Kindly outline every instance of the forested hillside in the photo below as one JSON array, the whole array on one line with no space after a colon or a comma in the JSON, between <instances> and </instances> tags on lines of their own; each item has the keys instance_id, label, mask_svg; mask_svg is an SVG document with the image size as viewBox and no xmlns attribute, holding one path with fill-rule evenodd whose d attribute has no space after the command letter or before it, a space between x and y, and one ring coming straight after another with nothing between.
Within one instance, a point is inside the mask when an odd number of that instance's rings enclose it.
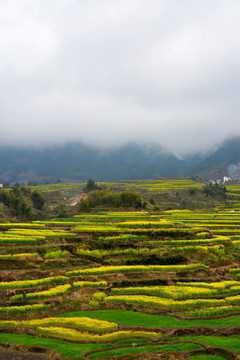
<instances>
[{"instance_id":1,"label":"forested hillside","mask_svg":"<svg viewBox=\"0 0 240 360\"><path fill-rule=\"evenodd\" d=\"M115 148L105 150L96 148L80 143L71 143L64 145L54 146L42 148L4 147L0 147L0 182L35 182L39 183L54 182L60 179L63 182L69 181L72 182L86 181L90 178L94 178L100 181L110 181L136 179L151 179L170 177L176 177L190 175L197 175L205 179L215 179L230 175L235 178L240 177L239 163L240 161L240 139L236 138L225 142L215 150L204 154L188 154L183 160L158 145L142 145L130 144Z\"/></svg>"}]
</instances>

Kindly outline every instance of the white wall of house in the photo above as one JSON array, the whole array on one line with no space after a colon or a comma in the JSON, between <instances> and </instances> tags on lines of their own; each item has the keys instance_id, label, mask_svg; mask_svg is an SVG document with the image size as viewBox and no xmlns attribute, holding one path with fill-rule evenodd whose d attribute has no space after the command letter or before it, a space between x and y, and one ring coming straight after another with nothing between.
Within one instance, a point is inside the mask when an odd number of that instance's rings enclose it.
<instances>
[{"instance_id":1,"label":"white wall of house","mask_svg":"<svg viewBox=\"0 0 240 360\"><path fill-rule=\"evenodd\" d=\"M224 176L223 179L223 183L224 183L228 182L232 180L231 177L228 177Z\"/></svg>"}]
</instances>

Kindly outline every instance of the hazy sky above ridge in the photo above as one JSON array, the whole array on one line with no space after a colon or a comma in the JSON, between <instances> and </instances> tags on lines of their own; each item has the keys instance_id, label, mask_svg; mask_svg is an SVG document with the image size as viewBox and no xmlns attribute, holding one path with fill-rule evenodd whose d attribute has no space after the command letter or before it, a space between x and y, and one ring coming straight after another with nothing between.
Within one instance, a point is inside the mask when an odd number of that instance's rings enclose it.
<instances>
[{"instance_id":1,"label":"hazy sky above ridge","mask_svg":"<svg viewBox=\"0 0 240 360\"><path fill-rule=\"evenodd\" d=\"M232 135L240 135L239 109L240 105L240 0L50 0L0 0L0 144L37 145L81 140L92 145L108 147L132 141L157 143L178 154L206 149Z\"/></svg>"}]
</instances>

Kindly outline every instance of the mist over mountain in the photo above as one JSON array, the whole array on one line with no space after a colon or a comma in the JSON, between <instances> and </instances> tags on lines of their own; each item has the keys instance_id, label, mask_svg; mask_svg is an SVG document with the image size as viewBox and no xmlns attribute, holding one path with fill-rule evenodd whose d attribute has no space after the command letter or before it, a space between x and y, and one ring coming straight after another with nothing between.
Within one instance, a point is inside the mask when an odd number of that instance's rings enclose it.
<instances>
[{"instance_id":1,"label":"mist over mountain","mask_svg":"<svg viewBox=\"0 0 240 360\"><path fill-rule=\"evenodd\" d=\"M85 181L91 178L97 179L98 181L103 180L115 181L116 180L137 179L165 177L174 177L184 174L184 162L158 145L145 145L141 146L134 144L129 144L110 150L100 150L79 142L58 146L46 147L40 149L17 147L0 147L0 178L2 182L6 181L11 182L15 181L26 182L30 181L43 182L47 181L52 182L59 178L63 181Z\"/></svg>"},{"instance_id":2,"label":"mist over mountain","mask_svg":"<svg viewBox=\"0 0 240 360\"><path fill-rule=\"evenodd\" d=\"M238 137L224 141L218 148L206 154L199 153L195 154L188 154L184 159L180 159L172 153L160 146L155 144L143 145L138 145L131 143L107 150L98 149L80 142L70 143L63 145L57 145L40 148L5 146L0 147L0 182L22 182L27 183L30 181L41 183L50 182L56 182L57 178L63 181L85 181L92 178L98 181L108 181L146 179L152 178L177 177L192 175L197 175L205 179L214 179L229 176L236 178L240 176L240 138Z\"/></svg>"},{"instance_id":3,"label":"mist over mountain","mask_svg":"<svg viewBox=\"0 0 240 360\"><path fill-rule=\"evenodd\" d=\"M233 179L240 178L240 137L234 137L226 140L217 147L213 147L212 150L205 154L196 154L189 158L184 158L187 166L187 173L197 174L199 176L205 179L215 179L220 178L220 179L224 176L229 176Z\"/></svg>"}]
</instances>

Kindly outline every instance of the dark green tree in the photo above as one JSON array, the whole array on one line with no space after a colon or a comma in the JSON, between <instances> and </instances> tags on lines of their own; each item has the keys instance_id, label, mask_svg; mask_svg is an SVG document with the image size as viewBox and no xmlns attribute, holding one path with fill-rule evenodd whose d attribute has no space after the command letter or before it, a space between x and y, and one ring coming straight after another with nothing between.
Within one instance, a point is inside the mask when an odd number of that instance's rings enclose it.
<instances>
[{"instance_id":1,"label":"dark green tree","mask_svg":"<svg viewBox=\"0 0 240 360\"><path fill-rule=\"evenodd\" d=\"M18 205L16 210L18 215L26 216L27 217L31 217L33 213L33 211L31 203L29 199L22 197L19 200Z\"/></svg>"},{"instance_id":2,"label":"dark green tree","mask_svg":"<svg viewBox=\"0 0 240 360\"><path fill-rule=\"evenodd\" d=\"M86 185L86 191L87 193L94 190L98 190L99 188L97 184L91 179L89 179Z\"/></svg>"},{"instance_id":3,"label":"dark green tree","mask_svg":"<svg viewBox=\"0 0 240 360\"><path fill-rule=\"evenodd\" d=\"M33 203L33 205L36 209L41 210L43 207L45 202L43 196L36 190L31 193L31 199Z\"/></svg>"},{"instance_id":4,"label":"dark green tree","mask_svg":"<svg viewBox=\"0 0 240 360\"><path fill-rule=\"evenodd\" d=\"M219 184L215 183L217 184L208 183L208 184L204 186L203 191L206 195L207 196L213 196L211 197L220 196L226 198L226 187L223 185Z\"/></svg>"},{"instance_id":5,"label":"dark green tree","mask_svg":"<svg viewBox=\"0 0 240 360\"><path fill-rule=\"evenodd\" d=\"M82 199L79 204L79 211L82 212L88 212L90 211L90 207L88 199Z\"/></svg>"},{"instance_id":6,"label":"dark green tree","mask_svg":"<svg viewBox=\"0 0 240 360\"><path fill-rule=\"evenodd\" d=\"M119 200L119 204L120 206L135 207L141 207L141 198L139 194L139 193L127 190L120 193Z\"/></svg>"}]
</instances>

